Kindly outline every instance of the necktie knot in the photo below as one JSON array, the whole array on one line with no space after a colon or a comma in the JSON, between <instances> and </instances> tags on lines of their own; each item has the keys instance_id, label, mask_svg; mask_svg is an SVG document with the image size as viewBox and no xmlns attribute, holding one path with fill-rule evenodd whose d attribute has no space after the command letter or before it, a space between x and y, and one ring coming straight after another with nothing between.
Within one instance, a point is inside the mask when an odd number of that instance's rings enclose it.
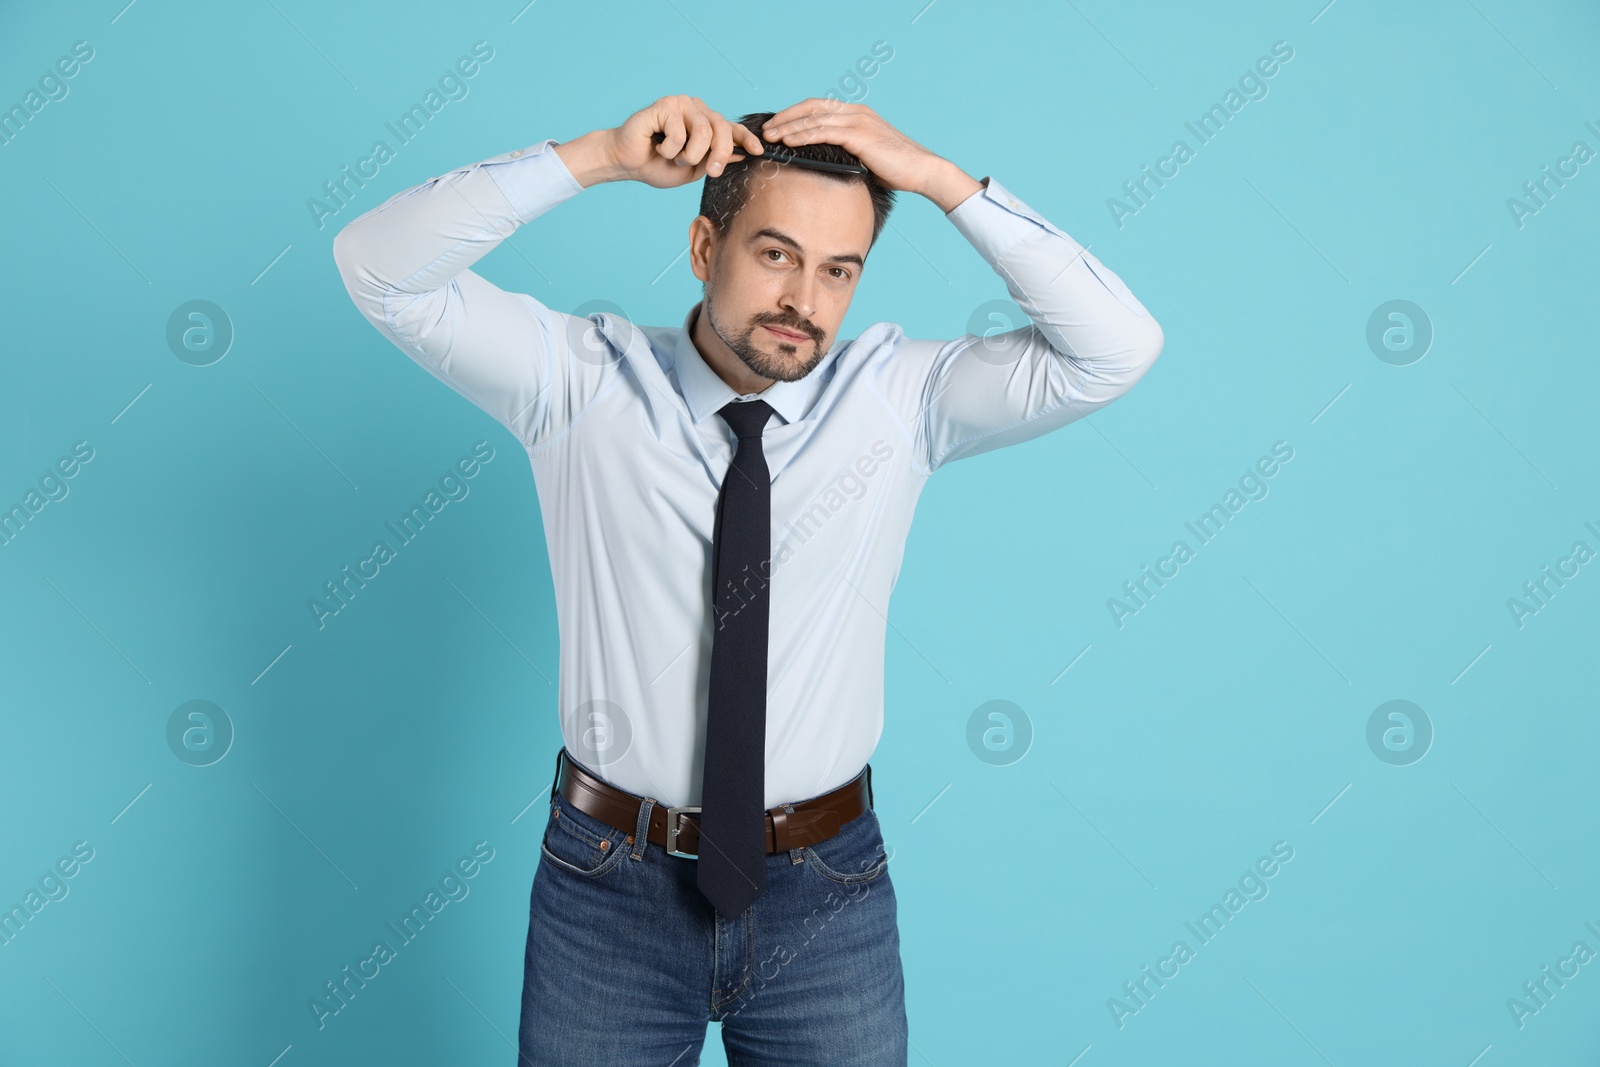
<instances>
[{"instance_id":1,"label":"necktie knot","mask_svg":"<svg viewBox=\"0 0 1600 1067\"><path fill-rule=\"evenodd\" d=\"M739 439L760 438L770 417L775 410L763 400L750 401L732 401L720 409L718 413L732 429Z\"/></svg>"}]
</instances>

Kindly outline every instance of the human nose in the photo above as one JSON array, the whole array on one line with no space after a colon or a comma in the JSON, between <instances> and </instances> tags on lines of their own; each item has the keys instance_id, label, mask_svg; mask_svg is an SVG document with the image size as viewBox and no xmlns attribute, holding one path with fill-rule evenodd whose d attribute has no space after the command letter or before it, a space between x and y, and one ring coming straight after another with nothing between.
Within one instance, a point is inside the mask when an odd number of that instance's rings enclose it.
<instances>
[{"instance_id":1,"label":"human nose","mask_svg":"<svg viewBox=\"0 0 1600 1067\"><path fill-rule=\"evenodd\" d=\"M802 322L809 321L814 309L814 282L810 280L796 281L779 302Z\"/></svg>"}]
</instances>

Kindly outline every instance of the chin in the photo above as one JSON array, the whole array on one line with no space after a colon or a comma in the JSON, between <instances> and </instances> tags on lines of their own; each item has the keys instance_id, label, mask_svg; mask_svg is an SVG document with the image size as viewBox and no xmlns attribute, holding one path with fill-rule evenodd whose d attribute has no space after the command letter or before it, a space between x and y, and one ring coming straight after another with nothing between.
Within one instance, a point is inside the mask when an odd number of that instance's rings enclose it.
<instances>
[{"instance_id":1,"label":"chin","mask_svg":"<svg viewBox=\"0 0 1600 1067\"><path fill-rule=\"evenodd\" d=\"M759 366L749 360L743 360L749 369L762 377L777 381L792 381L799 380L807 376L812 368L806 367L806 361L801 359L796 355L783 355L771 356L764 353Z\"/></svg>"}]
</instances>

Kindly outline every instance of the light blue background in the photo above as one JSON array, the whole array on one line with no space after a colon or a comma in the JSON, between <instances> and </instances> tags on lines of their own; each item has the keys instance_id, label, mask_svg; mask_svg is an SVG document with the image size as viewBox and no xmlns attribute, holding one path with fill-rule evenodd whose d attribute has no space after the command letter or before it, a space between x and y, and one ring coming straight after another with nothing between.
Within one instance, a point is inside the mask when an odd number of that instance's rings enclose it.
<instances>
[{"instance_id":1,"label":"light blue background","mask_svg":"<svg viewBox=\"0 0 1600 1067\"><path fill-rule=\"evenodd\" d=\"M1127 399L1050 437L955 464L926 489L890 613L885 735L872 763L900 910L914 1064L1592 1064L1600 1050L1600 961L1589 964L1519 1030L1506 1001L1600 926L1594 562L1519 629L1506 602L1600 524L1594 421L1599 161L1590 163L1519 229L1505 203L1600 123L1594 6L1481 0L1197 5L874 3L360 4L275 0L228 5L106 2L7 6L0 18L0 103L9 108L79 39L96 55L0 154L6 355L0 373L0 505L10 508L80 439L95 456L0 554L1 906L15 904L77 840L96 854L0 953L0 1063L258 1064L512 1063L528 899L555 750L556 623L532 474L510 433L414 366L354 312L330 257L336 226L411 184L513 148L611 125L663 93L689 92L730 116L824 94L880 39L895 53L856 97L976 177L992 174L1116 270L1165 327L1165 354ZM563 310L609 298L643 324L677 324L700 291L680 253L699 185L672 191L606 185L559 206L481 263L487 276ZM918 337L955 337L1004 285L928 202L904 198L874 254L844 331L888 318ZM480 439L496 450L470 491L320 632L305 603ZM306 1003L480 839L496 851L470 888L320 1032ZM326 229L305 205L479 39L495 56ZM1295 54L1226 128L1119 229L1106 205L1280 39ZM1120 630L1106 605L1279 440L1295 457ZM1279 840L1295 858L1121 1029L1107 1005ZM167 748L167 718L188 699L216 701L237 730L225 759L197 769ZM237 334L225 359L196 368L167 349L168 315L193 298L223 306ZM1367 347L1367 317L1392 298L1420 304L1436 334L1424 359L1394 367ZM1367 747L1367 718L1391 698L1418 703L1436 734L1423 760L1395 767ZM968 718L987 700L1014 701L1035 733L1025 757L997 768L968 749Z\"/></svg>"}]
</instances>

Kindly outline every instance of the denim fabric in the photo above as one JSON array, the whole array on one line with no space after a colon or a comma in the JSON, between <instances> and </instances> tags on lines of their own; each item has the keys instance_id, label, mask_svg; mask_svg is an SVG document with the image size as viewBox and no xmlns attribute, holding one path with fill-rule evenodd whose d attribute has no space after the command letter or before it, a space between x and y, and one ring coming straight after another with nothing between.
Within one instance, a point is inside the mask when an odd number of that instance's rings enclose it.
<instances>
[{"instance_id":1,"label":"denim fabric","mask_svg":"<svg viewBox=\"0 0 1600 1067\"><path fill-rule=\"evenodd\" d=\"M895 896L887 869L889 858L875 811L867 810L825 842L767 856L767 890L735 921L724 920L696 888L694 859L674 857L643 836L654 801L643 800L632 836L579 811L557 792L552 798L532 891L519 1038L521 1067L608 1065L612 1067L688 1067L698 1064L708 1022L720 1019L729 1067L840 1065L856 1067L903 1067L907 1062L907 1026Z\"/></svg>"}]
</instances>

